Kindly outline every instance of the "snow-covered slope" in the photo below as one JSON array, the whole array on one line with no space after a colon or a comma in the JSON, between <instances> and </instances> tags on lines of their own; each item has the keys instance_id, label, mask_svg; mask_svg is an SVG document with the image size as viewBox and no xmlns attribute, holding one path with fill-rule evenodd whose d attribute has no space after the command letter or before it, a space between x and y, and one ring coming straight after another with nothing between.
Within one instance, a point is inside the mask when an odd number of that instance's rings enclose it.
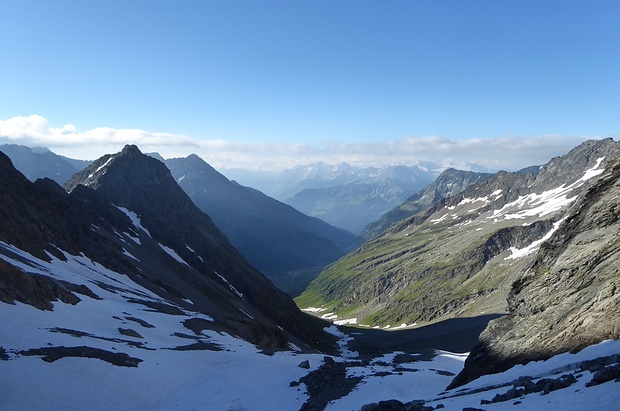
<instances>
[{"instance_id":1,"label":"snow-covered slope","mask_svg":"<svg viewBox=\"0 0 620 411\"><path fill-rule=\"evenodd\" d=\"M483 377L457 390L443 391L452 379L462 368L465 355L440 352L430 355L393 353L363 361L356 353L346 350L346 343L351 338L332 328L332 332L342 338L342 356L331 357L346 368L346 378L353 380L352 389L340 398L312 398L304 378L328 366L323 355L304 353L293 349L268 355L253 345L222 332L202 329L200 323L212 321L209 317L174 305L128 279L81 256L66 255L66 262L56 259L46 262L2 243L2 259L20 267L28 259L28 270L44 276L87 286L97 298L79 295L81 301L74 305L55 301L51 312L20 303L12 304L0 303L1 326L0 331L0 409L5 410L198 410L294 410L303 409L358 410L364 405L389 400L397 400L404 404L417 399L436 409L441 403L447 410L461 410L465 407L480 407L481 401L490 401L498 395L508 392L519 377L529 376L534 385L542 378L553 380L567 374L575 375L576 381L568 387L545 394L538 392L483 406L484 410L612 409L620 399L620 389L614 380L587 388L594 372L581 370L579 364L586 360L620 353L620 341L602 343L576 354L563 354L546 361L516 367L501 374ZM166 303L170 312L149 308ZM300 368L299 363L308 360L309 369Z\"/></svg>"}]
</instances>

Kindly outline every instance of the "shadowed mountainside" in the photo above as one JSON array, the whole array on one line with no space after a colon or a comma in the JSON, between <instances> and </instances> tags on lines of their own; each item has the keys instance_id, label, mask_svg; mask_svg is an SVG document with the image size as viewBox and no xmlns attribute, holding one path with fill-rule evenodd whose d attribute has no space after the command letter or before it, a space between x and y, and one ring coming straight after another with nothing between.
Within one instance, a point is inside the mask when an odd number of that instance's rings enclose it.
<instances>
[{"instance_id":1,"label":"shadowed mountainside","mask_svg":"<svg viewBox=\"0 0 620 411\"><path fill-rule=\"evenodd\" d=\"M177 182L199 208L210 216L215 224L246 259L273 281L278 287L292 295L297 295L303 291L307 285L327 265L333 262L361 243L360 239L348 232L334 227L317 218L306 216L293 208L251 188L242 186L228 179L195 154L185 158L170 159L165 162Z\"/></svg>"}]
</instances>

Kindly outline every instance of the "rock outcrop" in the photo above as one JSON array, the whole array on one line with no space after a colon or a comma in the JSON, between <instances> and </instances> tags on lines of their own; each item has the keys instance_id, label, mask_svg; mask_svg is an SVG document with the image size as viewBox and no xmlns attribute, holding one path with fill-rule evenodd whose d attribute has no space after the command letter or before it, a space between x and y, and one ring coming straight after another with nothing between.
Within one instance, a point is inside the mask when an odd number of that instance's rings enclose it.
<instances>
[{"instance_id":1,"label":"rock outcrop","mask_svg":"<svg viewBox=\"0 0 620 411\"><path fill-rule=\"evenodd\" d=\"M456 387L485 374L501 372L517 364L546 359L563 352L576 352L590 345L609 339L620 339L620 231L620 156L609 163L597 182L573 205L559 228L540 248L532 264L513 284L508 298L509 315L493 321L480 336L479 341L466 361L464 370L456 377L450 387Z\"/></svg>"}]
</instances>

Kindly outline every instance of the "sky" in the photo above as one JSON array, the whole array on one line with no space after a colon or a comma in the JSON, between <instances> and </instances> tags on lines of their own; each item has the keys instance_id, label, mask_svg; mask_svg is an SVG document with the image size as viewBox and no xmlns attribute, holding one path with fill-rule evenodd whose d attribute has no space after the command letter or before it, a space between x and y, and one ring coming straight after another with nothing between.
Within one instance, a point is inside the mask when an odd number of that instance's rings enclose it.
<instances>
[{"instance_id":1,"label":"sky","mask_svg":"<svg viewBox=\"0 0 620 411\"><path fill-rule=\"evenodd\" d=\"M217 168L281 169L318 161L362 165L415 164L423 160L466 168L475 163L490 169L514 169L545 162L589 138L620 137L620 49L620 2L599 0L413 1L319 0L280 1L148 0L92 2L77 0L0 0L0 142L43 146L73 158L91 159L120 150L125 143L137 144L144 152L156 151L168 158L196 153Z\"/></svg>"}]
</instances>

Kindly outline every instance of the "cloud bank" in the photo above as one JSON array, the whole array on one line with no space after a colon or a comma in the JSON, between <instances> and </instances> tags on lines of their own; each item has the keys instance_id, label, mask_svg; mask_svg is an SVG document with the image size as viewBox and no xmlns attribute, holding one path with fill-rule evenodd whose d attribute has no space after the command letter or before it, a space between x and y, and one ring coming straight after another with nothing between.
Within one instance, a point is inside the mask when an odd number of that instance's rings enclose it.
<instances>
[{"instance_id":1,"label":"cloud bank","mask_svg":"<svg viewBox=\"0 0 620 411\"><path fill-rule=\"evenodd\" d=\"M15 144L46 147L58 154L73 158L93 160L104 154L119 152L125 144L135 144L144 152L159 152L164 158L184 157L194 152L217 169L243 169L269 171L279 171L297 166L319 162L330 164L348 163L355 166L373 166L378 167L397 164L410 165L433 163L442 168L453 167L462 169L515 170L528 166L547 163L552 157L565 154L583 141L602 137L566 136L557 135L480 139L454 140L437 136L409 137L393 141L370 143L325 143L311 144L289 143L260 143L217 140L206 140L177 134L153 132L136 129L97 128L79 132L74 125L68 124L58 128L52 127L46 118L39 115L0 120L0 144Z\"/></svg>"}]
</instances>

